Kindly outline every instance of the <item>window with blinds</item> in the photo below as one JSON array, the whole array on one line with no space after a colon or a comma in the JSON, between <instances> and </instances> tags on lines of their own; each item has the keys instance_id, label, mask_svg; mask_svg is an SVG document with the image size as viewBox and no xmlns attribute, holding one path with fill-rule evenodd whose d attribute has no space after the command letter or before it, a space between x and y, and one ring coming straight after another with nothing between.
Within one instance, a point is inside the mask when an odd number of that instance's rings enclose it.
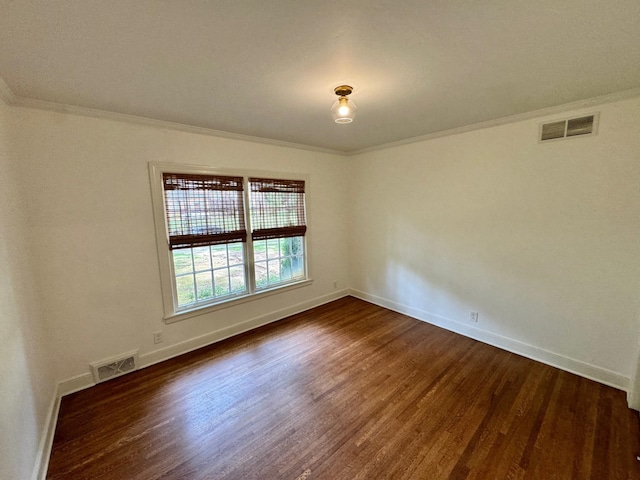
<instances>
[{"instance_id":1,"label":"window with blinds","mask_svg":"<svg viewBox=\"0 0 640 480\"><path fill-rule=\"evenodd\" d=\"M305 279L304 258L304 236L306 232L305 205L305 181L259 178L250 178L250 214L252 229L251 235L253 243L254 257L255 285L256 289L263 289L287 282Z\"/></svg>"},{"instance_id":2,"label":"window with blinds","mask_svg":"<svg viewBox=\"0 0 640 480\"><path fill-rule=\"evenodd\" d=\"M270 179L250 178L252 236L253 240L261 240L273 238L280 238L304 236L306 230L304 196L304 181Z\"/></svg>"},{"instance_id":3,"label":"window with blinds","mask_svg":"<svg viewBox=\"0 0 640 480\"><path fill-rule=\"evenodd\" d=\"M246 175L224 175L217 171L206 172L206 167L151 165L152 178L155 183L152 189L158 232L158 245L163 276L163 294L167 317L244 297L307 280L306 245L305 181L296 179L262 178Z\"/></svg>"},{"instance_id":4,"label":"window with blinds","mask_svg":"<svg viewBox=\"0 0 640 480\"><path fill-rule=\"evenodd\" d=\"M243 177L163 173L166 217L170 249L240 242L246 241L246 231L243 204Z\"/></svg>"}]
</instances>

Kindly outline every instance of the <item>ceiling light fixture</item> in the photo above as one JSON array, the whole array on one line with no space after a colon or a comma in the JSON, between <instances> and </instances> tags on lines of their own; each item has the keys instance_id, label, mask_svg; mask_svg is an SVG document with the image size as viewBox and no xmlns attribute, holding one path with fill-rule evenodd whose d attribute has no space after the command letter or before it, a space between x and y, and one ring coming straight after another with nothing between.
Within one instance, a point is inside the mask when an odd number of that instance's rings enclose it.
<instances>
[{"instance_id":1,"label":"ceiling light fixture","mask_svg":"<svg viewBox=\"0 0 640 480\"><path fill-rule=\"evenodd\" d=\"M357 109L356 105L346 97L353 92L353 87L347 85L343 85L335 88L334 90L335 94L339 96L339 99L334 102L331 109L332 116L335 122L341 124L352 122Z\"/></svg>"}]
</instances>

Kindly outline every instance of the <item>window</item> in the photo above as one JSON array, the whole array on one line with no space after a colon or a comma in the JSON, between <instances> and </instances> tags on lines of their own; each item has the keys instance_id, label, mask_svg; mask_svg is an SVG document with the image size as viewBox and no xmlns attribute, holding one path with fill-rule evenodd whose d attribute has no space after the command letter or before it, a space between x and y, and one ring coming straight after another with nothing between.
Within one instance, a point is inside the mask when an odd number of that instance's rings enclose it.
<instances>
[{"instance_id":1,"label":"window","mask_svg":"<svg viewBox=\"0 0 640 480\"><path fill-rule=\"evenodd\" d=\"M304 237L306 230L304 203L304 181L250 178L250 211L254 257L255 283L256 289L265 288L285 282L304 278Z\"/></svg>"},{"instance_id":2,"label":"window","mask_svg":"<svg viewBox=\"0 0 640 480\"><path fill-rule=\"evenodd\" d=\"M176 300L178 309L210 302L226 296L246 292L244 252L243 245L247 235L244 218L243 199L243 177L171 173L165 172L163 176L164 201L168 238L168 247L172 253Z\"/></svg>"},{"instance_id":3,"label":"window","mask_svg":"<svg viewBox=\"0 0 640 480\"><path fill-rule=\"evenodd\" d=\"M302 285L308 281L306 254L305 180L285 177L271 178L272 175L229 174L197 167L151 164L150 169L166 319L197 310L266 293L285 287Z\"/></svg>"}]
</instances>

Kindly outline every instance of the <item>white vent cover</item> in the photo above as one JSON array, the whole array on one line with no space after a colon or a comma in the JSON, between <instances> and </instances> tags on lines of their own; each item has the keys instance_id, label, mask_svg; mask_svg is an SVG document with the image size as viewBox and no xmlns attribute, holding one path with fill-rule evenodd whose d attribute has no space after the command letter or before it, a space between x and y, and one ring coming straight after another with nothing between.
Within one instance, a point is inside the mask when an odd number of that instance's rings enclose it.
<instances>
[{"instance_id":1,"label":"white vent cover","mask_svg":"<svg viewBox=\"0 0 640 480\"><path fill-rule=\"evenodd\" d=\"M598 113L594 113L589 115L540 124L539 135L539 141L542 142L553 140L568 138L585 135L591 135L595 134L597 129Z\"/></svg>"},{"instance_id":2,"label":"white vent cover","mask_svg":"<svg viewBox=\"0 0 640 480\"><path fill-rule=\"evenodd\" d=\"M95 383L99 383L122 375L128 373L137 369L138 363L138 352L137 350L114 357L97 362L91 364L93 374Z\"/></svg>"}]
</instances>

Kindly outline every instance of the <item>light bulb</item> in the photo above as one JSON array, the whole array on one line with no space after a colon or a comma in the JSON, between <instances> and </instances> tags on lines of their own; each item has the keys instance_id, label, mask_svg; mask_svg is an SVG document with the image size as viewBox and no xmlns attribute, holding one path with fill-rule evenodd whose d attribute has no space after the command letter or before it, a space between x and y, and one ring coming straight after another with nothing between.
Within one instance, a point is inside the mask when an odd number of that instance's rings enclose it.
<instances>
[{"instance_id":1,"label":"light bulb","mask_svg":"<svg viewBox=\"0 0 640 480\"><path fill-rule=\"evenodd\" d=\"M345 96L340 96L334 103L332 106L331 111L335 122L340 124L352 122L357 108L355 104Z\"/></svg>"}]
</instances>

